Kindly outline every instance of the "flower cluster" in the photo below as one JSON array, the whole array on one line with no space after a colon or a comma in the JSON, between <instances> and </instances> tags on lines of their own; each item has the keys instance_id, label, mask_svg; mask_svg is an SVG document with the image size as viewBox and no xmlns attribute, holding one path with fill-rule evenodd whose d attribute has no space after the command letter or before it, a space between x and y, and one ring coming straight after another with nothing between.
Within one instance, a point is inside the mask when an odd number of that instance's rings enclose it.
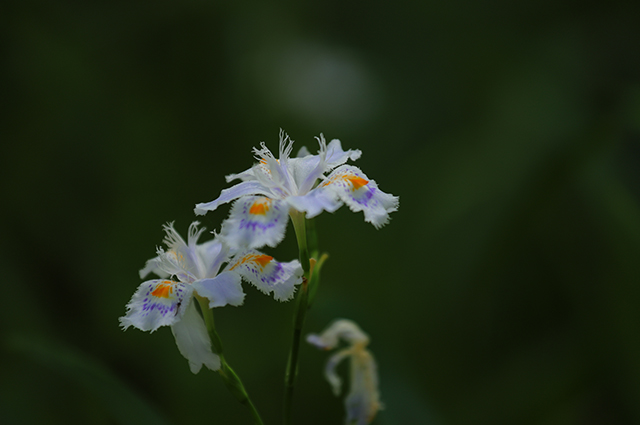
<instances>
[{"instance_id":1,"label":"flower cluster","mask_svg":"<svg viewBox=\"0 0 640 425\"><path fill-rule=\"evenodd\" d=\"M295 320L294 339L290 358L296 359L304 316L319 279L320 268L327 254L315 259L309 259L304 220L315 217L324 211L333 212L345 204L354 212L363 211L365 221L378 228L389 222L389 214L398 208L398 197L382 192L376 183L357 167L346 163L360 158L361 150L343 150L341 143L337 138L327 144L322 134L318 139L319 147L317 154L312 154L304 147L292 158L293 141L281 130L277 157L263 144L253 150L257 163L243 172L226 176L227 182L240 181L209 202L195 205L195 214L202 215L226 203L233 202L228 218L222 223L220 233L204 243L198 242L204 231L197 221L190 224L186 240L175 230L172 223L164 225L166 249L158 247L156 255L140 271L140 278L145 279L151 272L159 277L141 283L126 307L126 314L119 319L123 330L132 327L152 332L163 326L170 326L180 353L188 360L191 371L196 374L205 366L214 371L218 370L233 394L250 409L257 424L263 424L240 380L222 355L222 346L213 324L212 308L242 305L245 297L242 282L247 282L279 301L291 300L300 284ZM341 338L351 345L331 357L326 367L326 376L337 395L341 384L334 367L344 358L351 358L351 390L346 400L347 423L368 424L380 408L375 361L366 347L370 339L352 322L340 319L319 335L310 335L307 340L321 349L333 349ZM300 260L281 262L257 250L265 246L274 247L283 240L290 216L293 220L300 250ZM297 366L296 360L289 363L286 375L285 407L291 415L291 397Z\"/></svg>"}]
</instances>

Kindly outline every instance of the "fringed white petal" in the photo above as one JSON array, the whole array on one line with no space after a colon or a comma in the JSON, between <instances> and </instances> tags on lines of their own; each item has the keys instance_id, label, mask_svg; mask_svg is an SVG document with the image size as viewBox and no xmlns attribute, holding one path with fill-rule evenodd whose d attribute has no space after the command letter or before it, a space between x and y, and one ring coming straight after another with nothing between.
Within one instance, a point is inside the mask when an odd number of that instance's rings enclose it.
<instances>
[{"instance_id":1,"label":"fringed white petal","mask_svg":"<svg viewBox=\"0 0 640 425\"><path fill-rule=\"evenodd\" d=\"M363 211L365 217L365 221L371 223L377 228L381 227L389 221L389 213L397 210L399 201L398 197L382 192L374 181L369 179L359 168L349 165L342 165L332 172L314 191L323 191L328 190L334 192L354 212Z\"/></svg>"},{"instance_id":2,"label":"fringed white petal","mask_svg":"<svg viewBox=\"0 0 640 425\"><path fill-rule=\"evenodd\" d=\"M269 294L273 293L274 298L279 301L286 301L293 297L296 285L301 283L303 271L298 260L294 260L288 263L275 261L273 257L266 255L254 250L250 250L237 255L229 264L227 270L237 272L246 280L255 286L264 293Z\"/></svg>"},{"instance_id":3,"label":"fringed white petal","mask_svg":"<svg viewBox=\"0 0 640 425\"><path fill-rule=\"evenodd\" d=\"M189 300L187 308L182 320L172 325L171 328L180 352L188 361L191 372L197 374L203 365L210 369L215 371L220 368L220 359L218 355L212 352L210 339L204 322L197 310L193 301Z\"/></svg>"},{"instance_id":4,"label":"fringed white petal","mask_svg":"<svg viewBox=\"0 0 640 425\"><path fill-rule=\"evenodd\" d=\"M200 280L193 283L193 287L199 295L208 299L210 308L220 307L227 305L239 306L243 303L245 295L242 289L240 275L234 272L225 271L213 278Z\"/></svg>"},{"instance_id":5,"label":"fringed white petal","mask_svg":"<svg viewBox=\"0 0 640 425\"><path fill-rule=\"evenodd\" d=\"M261 183L257 181L244 181L227 189L222 190L220 196L214 200L207 203L200 203L196 205L194 211L196 215L201 215L206 214L207 211L212 211L222 204L227 203L246 195L260 195L271 196L272 194L268 187L266 187Z\"/></svg>"},{"instance_id":6,"label":"fringed white petal","mask_svg":"<svg viewBox=\"0 0 640 425\"><path fill-rule=\"evenodd\" d=\"M119 319L121 325L125 331L129 326L133 326L141 330L153 332L161 326L172 325L179 321L184 313L187 304L191 299L193 288L180 282L159 279L143 282L138 288L127 305L127 314Z\"/></svg>"},{"instance_id":7,"label":"fringed white petal","mask_svg":"<svg viewBox=\"0 0 640 425\"><path fill-rule=\"evenodd\" d=\"M284 237L288 221L289 208L286 202L265 197L248 196L238 200L234 203L228 219L223 223L220 236L230 247L235 248L247 247L252 248L259 248L266 245L274 247L281 242Z\"/></svg>"}]
</instances>

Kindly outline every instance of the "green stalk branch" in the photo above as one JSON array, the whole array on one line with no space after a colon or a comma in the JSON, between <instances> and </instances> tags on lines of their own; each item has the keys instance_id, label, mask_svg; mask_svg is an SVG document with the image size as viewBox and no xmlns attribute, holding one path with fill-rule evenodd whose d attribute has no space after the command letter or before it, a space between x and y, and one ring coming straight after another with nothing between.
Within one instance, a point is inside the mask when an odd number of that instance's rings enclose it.
<instances>
[{"instance_id":1,"label":"green stalk branch","mask_svg":"<svg viewBox=\"0 0 640 425\"><path fill-rule=\"evenodd\" d=\"M264 425L262 420L255 406L251 400L239 377L231 367L226 360L223 353L223 349L221 340L215 329L213 314L212 310L208 307L208 300L200 297L197 297L204 320L213 346L221 361L221 367L218 371L228 389L235 398L249 409L254 421L255 425Z\"/></svg>"},{"instance_id":2,"label":"green stalk branch","mask_svg":"<svg viewBox=\"0 0 640 425\"><path fill-rule=\"evenodd\" d=\"M298 243L300 262L304 271L303 281L296 297L296 304L294 314L293 333L291 349L288 360L285 376L284 417L283 424L288 425L292 424L292 404L294 388L298 369L299 351L302 332L308 306L308 295L309 297L308 285L311 267L309 259L305 221L305 214L294 210L290 213L294 227Z\"/></svg>"}]
</instances>

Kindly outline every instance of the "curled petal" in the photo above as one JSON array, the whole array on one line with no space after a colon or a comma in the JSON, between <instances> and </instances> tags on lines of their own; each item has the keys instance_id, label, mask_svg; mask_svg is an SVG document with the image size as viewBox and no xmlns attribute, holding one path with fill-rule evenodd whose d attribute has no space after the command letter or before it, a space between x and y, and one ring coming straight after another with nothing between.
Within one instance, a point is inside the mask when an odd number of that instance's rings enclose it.
<instances>
[{"instance_id":1,"label":"curled petal","mask_svg":"<svg viewBox=\"0 0 640 425\"><path fill-rule=\"evenodd\" d=\"M237 272L246 280L255 286L264 293L269 294L273 293L274 298L279 301L285 301L292 298L295 290L295 285L301 283L303 271L298 260L294 260L287 263L275 261L273 257L266 255L254 250L250 250L240 254L233 259L228 266L228 270Z\"/></svg>"},{"instance_id":2,"label":"curled petal","mask_svg":"<svg viewBox=\"0 0 640 425\"><path fill-rule=\"evenodd\" d=\"M200 280L193 283L193 287L200 296L206 297L210 301L209 306L211 308L224 306L228 304L235 306L243 305L244 295L241 284L241 278L237 273L226 271L213 278Z\"/></svg>"},{"instance_id":3,"label":"curled petal","mask_svg":"<svg viewBox=\"0 0 640 425\"><path fill-rule=\"evenodd\" d=\"M320 334L309 334L306 341L321 349L328 350L335 348L341 339L350 344L361 344L365 345L369 343L369 338L366 333L364 333L356 323L347 319L340 319L335 321L330 325Z\"/></svg>"},{"instance_id":4,"label":"curled petal","mask_svg":"<svg viewBox=\"0 0 640 425\"><path fill-rule=\"evenodd\" d=\"M182 320L177 322L171 326L172 332L175 338L180 353L188 360L191 372L195 374L198 373L203 365L210 369L215 371L220 368L220 357L211 351L211 342L204 321L197 311L194 302L190 299Z\"/></svg>"},{"instance_id":5,"label":"curled petal","mask_svg":"<svg viewBox=\"0 0 640 425\"><path fill-rule=\"evenodd\" d=\"M313 345L317 348L324 350L331 350L334 346L335 345L330 345L326 343L326 342L320 335L314 334L309 334L306 338L307 342Z\"/></svg>"},{"instance_id":6,"label":"curled petal","mask_svg":"<svg viewBox=\"0 0 640 425\"><path fill-rule=\"evenodd\" d=\"M325 368L325 376L332 388L335 395L339 395L342 382L335 369L338 363L346 357L350 357L350 389L345 401L346 413L346 425L367 425L372 421L378 410L382 408L379 398L377 368L375 361L372 355L366 348L370 338L354 322L342 319L334 322L320 334L312 334L307 336L307 341L319 348L329 350L337 346L341 338L351 345L346 349L340 351L329 359Z\"/></svg>"},{"instance_id":7,"label":"curled petal","mask_svg":"<svg viewBox=\"0 0 640 425\"><path fill-rule=\"evenodd\" d=\"M335 396L339 395L341 391L342 381L336 372L336 368L341 361L345 358L351 355L351 349L345 349L336 353L330 357L326 364L325 369L325 376L330 385Z\"/></svg>"},{"instance_id":8,"label":"curled petal","mask_svg":"<svg viewBox=\"0 0 640 425\"><path fill-rule=\"evenodd\" d=\"M257 248L267 245L273 247L283 240L288 220L288 206L286 202L265 197L249 196L238 200L234 203L228 219L223 223L220 235L230 247L235 248L247 247L252 248Z\"/></svg>"},{"instance_id":9,"label":"curled petal","mask_svg":"<svg viewBox=\"0 0 640 425\"><path fill-rule=\"evenodd\" d=\"M208 211L212 211L222 204L227 203L246 195L255 195L259 194L268 196L272 195L268 188L258 181L244 181L227 189L222 190L220 196L214 200L207 203L200 203L196 205L194 211L196 215L204 215Z\"/></svg>"},{"instance_id":10,"label":"curled petal","mask_svg":"<svg viewBox=\"0 0 640 425\"><path fill-rule=\"evenodd\" d=\"M192 295L193 288L189 285L169 280L152 280L141 283L127 306L127 314L119 319L121 325L125 331L129 326L133 326L141 330L153 332L161 326L172 325L180 320Z\"/></svg>"},{"instance_id":11,"label":"curled petal","mask_svg":"<svg viewBox=\"0 0 640 425\"><path fill-rule=\"evenodd\" d=\"M374 181L369 179L361 170L354 166L346 165L342 165L333 171L314 191L323 191L327 190L334 193L355 212L363 211L365 217L365 221L370 222L377 228L381 227L389 221L389 213L397 210L399 201L398 197L382 192Z\"/></svg>"}]
</instances>

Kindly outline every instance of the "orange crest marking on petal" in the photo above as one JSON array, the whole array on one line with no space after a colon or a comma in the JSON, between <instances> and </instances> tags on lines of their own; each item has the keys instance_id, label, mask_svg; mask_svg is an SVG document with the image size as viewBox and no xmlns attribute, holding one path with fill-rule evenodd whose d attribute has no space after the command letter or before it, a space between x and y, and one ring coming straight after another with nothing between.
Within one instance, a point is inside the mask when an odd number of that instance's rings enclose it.
<instances>
[{"instance_id":1,"label":"orange crest marking on petal","mask_svg":"<svg viewBox=\"0 0 640 425\"><path fill-rule=\"evenodd\" d=\"M259 255L254 258L253 261L259 265L262 270L267 264L273 260L273 257L266 255Z\"/></svg>"},{"instance_id":2,"label":"orange crest marking on petal","mask_svg":"<svg viewBox=\"0 0 640 425\"><path fill-rule=\"evenodd\" d=\"M264 215L268 212L270 208L271 200L268 198L260 198L259 200L255 201L252 205L249 210L249 213L255 215Z\"/></svg>"},{"instance_id":3,"label":"orange crest marking on petal","mask_svg":"<svg viewBox=\"0 0 640 425\"><path fill-rule=\"evenodd\" d=\"M352 185L352 190L357 190L362 187L368 184L369 181L357 176L353 175L354 176L346 176L345 179L349 181Z\"/></svg>"},{"instance_id":4,"label":"orange crest marking on petal","mask_svg":"<svg viewBox=\"0 0 640 425\"><path fill-rule=\"evenodd\" d=\"M353 174L346 174L342 175L336 176L327 181L323 182L320 186L327 186L333 184L337 182L348 182L351 186L351 190L355 191L368 184L369 181Z\"/></svg>"},{"instance_id":5,"label":"orange crest marking on petal","mask_svg":"<svg viewBox=\"0 0 640 425\"><path fill-rule=\"evenodd\" d=\"M239 266L248 262L255 262L262 270L270 262L273 260L273 257L266 255L262 255L248 254L241 259L228 270L232 270Z\"/></svg>"},{"instance_id":6,"label":"orange crest marking on petal","mask_svg":"<svg viewBox=\"0 0 640 425\"><path fill-rule=\"evenodd\" d=\"M172 282L170 281L164 281L160 283L159 283L156 288L152 293L151 291L151 295L160 298L169 298L170 294L174 293L173 292Z\"/></svg>"}]
</instances>

